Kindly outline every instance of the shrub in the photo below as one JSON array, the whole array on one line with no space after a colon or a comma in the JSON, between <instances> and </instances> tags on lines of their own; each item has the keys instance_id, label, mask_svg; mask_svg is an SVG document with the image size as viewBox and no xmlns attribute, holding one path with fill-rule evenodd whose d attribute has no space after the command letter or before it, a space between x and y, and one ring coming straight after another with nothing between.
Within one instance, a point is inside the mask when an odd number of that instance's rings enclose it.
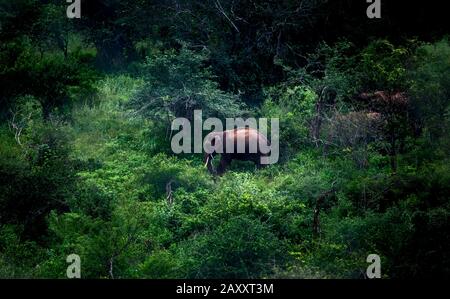
<instances>
[{"instance_id":1,"label":"shrub","mask_svg":"<svg viewBox=\"0 0 450 299\"><path fill-rule=\"evenodd\" d=\"M235 217L230 219L211 231L191 238L179 245L174 249L178 258L182 264L180 271L188 278L261 278L271 273L276 266L283 265L285 256L285 248L283 244L265 225L258 221L249 219L245 217Z\"/></svg>"}]
</instances>

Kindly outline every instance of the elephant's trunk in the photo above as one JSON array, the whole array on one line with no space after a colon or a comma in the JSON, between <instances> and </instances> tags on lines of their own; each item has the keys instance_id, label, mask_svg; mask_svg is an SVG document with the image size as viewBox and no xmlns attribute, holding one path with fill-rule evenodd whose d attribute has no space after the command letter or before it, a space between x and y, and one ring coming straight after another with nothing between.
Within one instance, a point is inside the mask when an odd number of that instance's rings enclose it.
<instances>
[{"instance_id":1,"label":"elephant's trunk","mask_svg":"<svg viewBox=\"0 0 450 299\"><path fill-rule=\"evenodd\" d=\"M208 155L206 159L206 162L204 167L206 168L210 162L211 158L211 155Z\"/></svg>"},{"instance_id":2,"label":"elephant's trunk","mask_svg":"<svg viewBox=\"0 0 450 299\"><path fill-rule=\"evenodd\" d=\"M213 174L214 173L213 164L212 166L212 161L214 157L213 154L205 154L205 166L203 167L207 167L208 171Z\"/></svg>"}]
</instances>

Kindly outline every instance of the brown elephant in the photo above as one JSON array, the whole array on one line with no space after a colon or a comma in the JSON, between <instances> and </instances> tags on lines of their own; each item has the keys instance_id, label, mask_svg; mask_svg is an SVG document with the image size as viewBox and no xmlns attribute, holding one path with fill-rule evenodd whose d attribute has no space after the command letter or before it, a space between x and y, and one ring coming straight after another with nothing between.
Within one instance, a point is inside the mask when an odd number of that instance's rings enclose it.
<instances>
[{"instance_id":1,"label":"brown elephant","mask_svg":"<svg viewBox=\"0 0 450 299\"><path fill-rule=\"evenodd\" d=\"M209 152L205 152L204 157L205 167L207 167L210 173L214 174L221 175L225 172L227 167L231 164L232 160L253 161L258 168L266 165L261 163L261 157L265 157L269 156L270 148L270 143L266 137L257 130L249 128L239 128L235 129L209 133L205 139L205 146L209 145L214 148ZM212 163L213 159L217 154L221 154L220 162L216 172L214 169Z\"/></svg>"}]
</instances>

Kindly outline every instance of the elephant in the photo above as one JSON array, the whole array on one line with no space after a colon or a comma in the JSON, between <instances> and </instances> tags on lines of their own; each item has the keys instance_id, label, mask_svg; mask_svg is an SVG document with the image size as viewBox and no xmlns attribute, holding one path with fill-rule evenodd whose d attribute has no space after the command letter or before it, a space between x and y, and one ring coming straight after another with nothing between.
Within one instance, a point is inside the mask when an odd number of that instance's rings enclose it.
<instances>
[{"instance_id":1,"label":"elephant","mask_svg":"<svg viewBox=\"0 0 450 299\"><path fill-rule=\"evenodd\" d=\"M223 175L227 167L231 164L232 160L253 161L258 169L266 165L261 162L261 158L269 156L270 143L266 136L265 136L256 129L248 128L239 128L230 130L212 132L205 137L205 150L207 145L214 147L209 151L211 152L205 151L204 158L205 165L211 174L220 176ZM214 169L212 163L215 156L220 153L222 155L216 172ZM233 146L232 151L227 151L227 142ZM240 146L239 150L238 152L238 146Z\"/></svg>"}]
</instances>

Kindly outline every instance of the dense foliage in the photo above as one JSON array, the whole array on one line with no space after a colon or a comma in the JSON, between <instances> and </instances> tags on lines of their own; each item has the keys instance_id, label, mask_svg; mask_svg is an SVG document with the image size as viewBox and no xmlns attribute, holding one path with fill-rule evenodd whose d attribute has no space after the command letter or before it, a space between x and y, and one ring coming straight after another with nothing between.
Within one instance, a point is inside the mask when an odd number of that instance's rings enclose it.
<instances>
[{"instance_id":1,"label":"dense foliage","mask_svg":"<svg viewBox=\"0 0 450 299\"><path fill-rule=\"evenodd\" d=\"M388 3L384 22L368 21L360 5L347 1L237 1L203 0L181 1L82 1L82 18L70 20L65 17L66 1L0 0L0 278L66 278L67 256L73 253L80 255L82 278L364 278L368 254L381 255L383 278L450 278L450 43L446 23L420 17L412 24L395 14L400 8ZM170 148L170 123L176 116L191 119L194 109L202 109L205 117L276 117L280 119L280 162L258 171L251 163L234 163L225 175L214 178L204 169L201 155L174 155ZM347 26L338 18L349 15Z\"/></svg>"}]
</instances>

